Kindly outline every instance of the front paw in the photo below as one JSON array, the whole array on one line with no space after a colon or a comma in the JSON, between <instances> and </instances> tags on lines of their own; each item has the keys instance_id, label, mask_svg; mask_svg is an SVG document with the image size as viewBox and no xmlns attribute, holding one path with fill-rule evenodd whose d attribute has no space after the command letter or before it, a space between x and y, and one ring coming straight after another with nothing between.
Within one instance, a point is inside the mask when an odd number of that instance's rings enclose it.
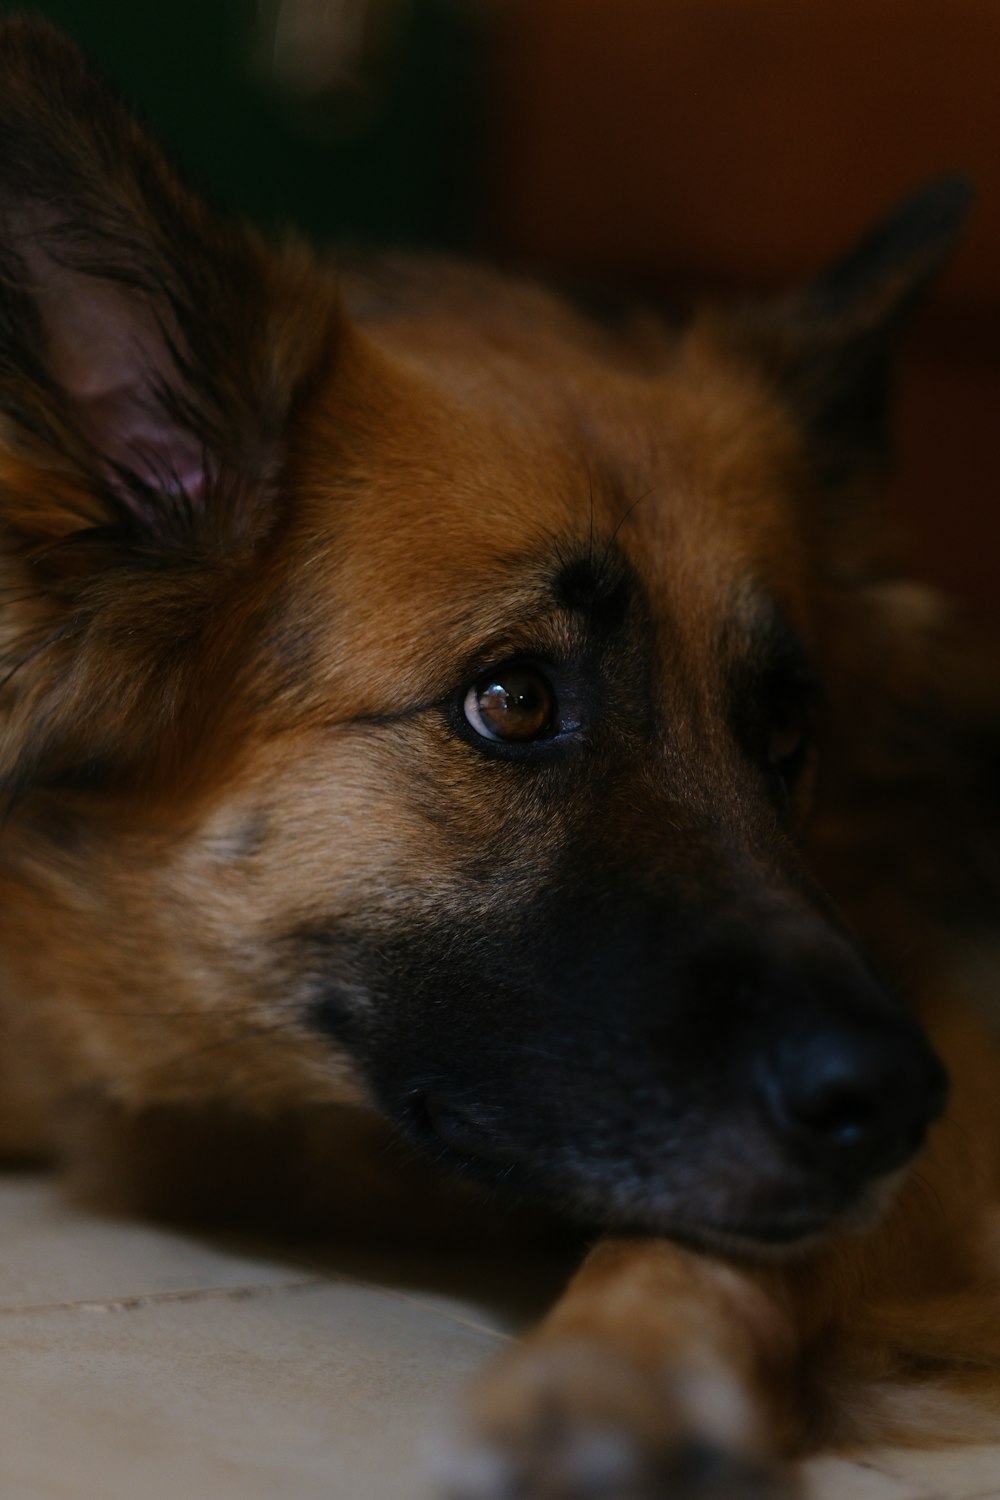
<instances>
[{"instance_id":1,"label":"front paw","mask_svg":"<svg viewBox=\"0 0 1000 1500\"><path fill-rule=\"evenodd\" d=\"M598 1342L561 1340L519 1348L493 1366L473 1391L462 1438L451 1450L441 1481L445 1500L790 1500L795 1488L764 1456L750 1402L733 1379L723 1371L662 1372L645 1369Z\"/></svg>"}]
</instances>

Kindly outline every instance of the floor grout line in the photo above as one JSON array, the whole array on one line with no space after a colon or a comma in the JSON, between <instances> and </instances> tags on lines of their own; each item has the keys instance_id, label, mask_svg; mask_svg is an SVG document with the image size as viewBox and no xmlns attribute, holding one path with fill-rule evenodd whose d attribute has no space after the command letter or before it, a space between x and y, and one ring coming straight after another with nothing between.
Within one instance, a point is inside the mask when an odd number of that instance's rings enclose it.
<instances>
[{"instance_id":1,"label":"floor grout line","mask_svg":"<svg viewBox=\"0 0 1000 1500\"><path fill-rule=\"evenodd\" d=\"M512 1336L475 1319L441 1307L419 1296L347 1273L331 1270L321 1275L293 1278L278 1282L249 1283L222 1287L190 1287L95 1298L69 1299L0 1305L0 1316L37 1315L57 1312L113 1313L136 1310L148 1306L158 1306L204 1300L247 1300L282 1292L312 1290L337 1284L350 1285L389 1297L501 1343L515 1342Z\"/></svg>"},{"instance_id":2,"label":"floor grout line","mask_svg":"<svg viewBox=\"0 0 1000 1500\"><path fill-rule=\"evenodd\" d=\"M129 1311L149 1305L159 1305L206 1300L244 1300L276 1292L309 1289L327 1284L327 1278L298 1278L282 1282L251 1283L225 1287L194 1287L130 1294L107 1298L73 1299L17 1304L0 1304L0 1316L48 1313L55 1311L111 1312Z\"/></svg>"},{"instance_id":3,"label":"floor grout line","mask_svg":"<svg viewBox=\"0 0 1000 1500\"><path fill-rule=\"evenodd\" d=\"M913 1482L911 1477L897 1473L891 1469L866 1459L855 1452L846 1453L830 1450L811 1455L815 1458L826 1458L836 1460L874 1476L879 1479L885 1479L894 1483L908 1485ZM991 1495L977 1496L948 1497L944 1492L932 1491L921 1488L920 1492L907 1496L905 1500L995 1500Z\"/></svg>"},{"instance_id":4,"label":"floor grout line","mask_svg":"<svg viewBox=\"0 0 1000 1500\"><path fill-rule=\"evenodd\" d=\"M908 1484L912 1482L909 1476L900 1474L889 1468L860 1457L852 1456L851 1461L864 1470L879 1477L889 1479L898 1483ZM948 1500L947 1496L935 1491L923 1490L919 1496L914 1496L912 1500Z\"/></svg>"}]
</instances>

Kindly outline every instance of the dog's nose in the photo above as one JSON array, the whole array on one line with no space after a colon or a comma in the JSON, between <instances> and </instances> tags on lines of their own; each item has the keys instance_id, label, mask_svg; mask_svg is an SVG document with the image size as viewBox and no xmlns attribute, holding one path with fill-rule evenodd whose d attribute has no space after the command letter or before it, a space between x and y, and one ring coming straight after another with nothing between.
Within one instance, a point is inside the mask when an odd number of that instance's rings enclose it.
<instances>
[{"instance_id":1,"label":"dog's nose","mask_svg":"<svg viewBox=\"0 0 1000 1500\"><path fill-rule=\"evenodd\" d=\"M782 1040L771 1056L765 1077L764 1093L770 1116L786 1143L804 1165L853 1184L891 1172L909 1160L921 1146L928 1126L943 1112L948 1085L943 1067L915 1027L828 1027Z\"/></svg>"}]
</instances>

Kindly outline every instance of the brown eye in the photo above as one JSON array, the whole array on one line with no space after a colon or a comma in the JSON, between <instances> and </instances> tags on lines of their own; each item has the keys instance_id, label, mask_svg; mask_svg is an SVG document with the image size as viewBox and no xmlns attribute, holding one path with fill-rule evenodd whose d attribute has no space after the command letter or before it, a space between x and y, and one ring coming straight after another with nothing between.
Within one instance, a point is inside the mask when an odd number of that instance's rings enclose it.
<instances>
[{"instance_id":1,"label":"brown eye","mask_svg":"<svg viewBox=\"0 0 1000 1500\"><path fill-rule=\"evenodd\" d=\"M556 707L553 689L545 677L534 668L513 666L500 669L471 686L465 697L463 708L466 720L478 734L489 740L513 742L528 742L546 735L553 725Z\"/></svg>"}]
</instances>

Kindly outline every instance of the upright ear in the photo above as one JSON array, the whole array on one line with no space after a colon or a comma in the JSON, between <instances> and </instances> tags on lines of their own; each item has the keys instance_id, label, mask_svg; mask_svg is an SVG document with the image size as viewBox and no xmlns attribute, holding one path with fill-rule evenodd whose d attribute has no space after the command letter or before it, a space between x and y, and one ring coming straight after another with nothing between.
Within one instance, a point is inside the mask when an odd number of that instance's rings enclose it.
<instances>
[{"instance_id":1,"label":"upright ear","mask_svg":"<svg viewBox=\"0 0 1000 1500\"><path fill-rule=\"evenodd\" d=\"M782 390L806 426L820 478L835 485L886 462L889 446L889 416L896 342L952 250L969 211L973 194L967 179L952 175L935 181L896 208L853 249L816 280L772 304L742 311L730 323L727 338L735 340Z\"/></svg>"},{"instance_id":2,"label":"upright ear","mask_svg":"<svg viewBox=\"0 0 1000 1500\"><path fill-rule=\"evenodd\" d=\"M251 556L270 523L293 407L338 346L339 318L331 283L296 244L272 252L250 231L227 223L182 185L161 151L65 37L37 20L0 22L0 783L16 786L100 763L142 765L193 715L184 693L205 692L203 660L218 655L224 581Z\"/></svg>"},{"instance_id":3,"label":"upright ear","mask_svg":"<svg viewBox=\"0 0 1000 1500\"><path fill-rule=\"evenodd\" d=\"M0 515L8 530L48 542L88 527L113 527L162 542L210 515L216 483L267 483L297 387L329 346L333 308L303 294L304 256L293 249L276 258L250 232L225 222L183 187L158 147L64 36L38 20L18 18L0 24ZM23 464L62 476L61 486L26 480Z\"/></svg>"}]
</instances>

